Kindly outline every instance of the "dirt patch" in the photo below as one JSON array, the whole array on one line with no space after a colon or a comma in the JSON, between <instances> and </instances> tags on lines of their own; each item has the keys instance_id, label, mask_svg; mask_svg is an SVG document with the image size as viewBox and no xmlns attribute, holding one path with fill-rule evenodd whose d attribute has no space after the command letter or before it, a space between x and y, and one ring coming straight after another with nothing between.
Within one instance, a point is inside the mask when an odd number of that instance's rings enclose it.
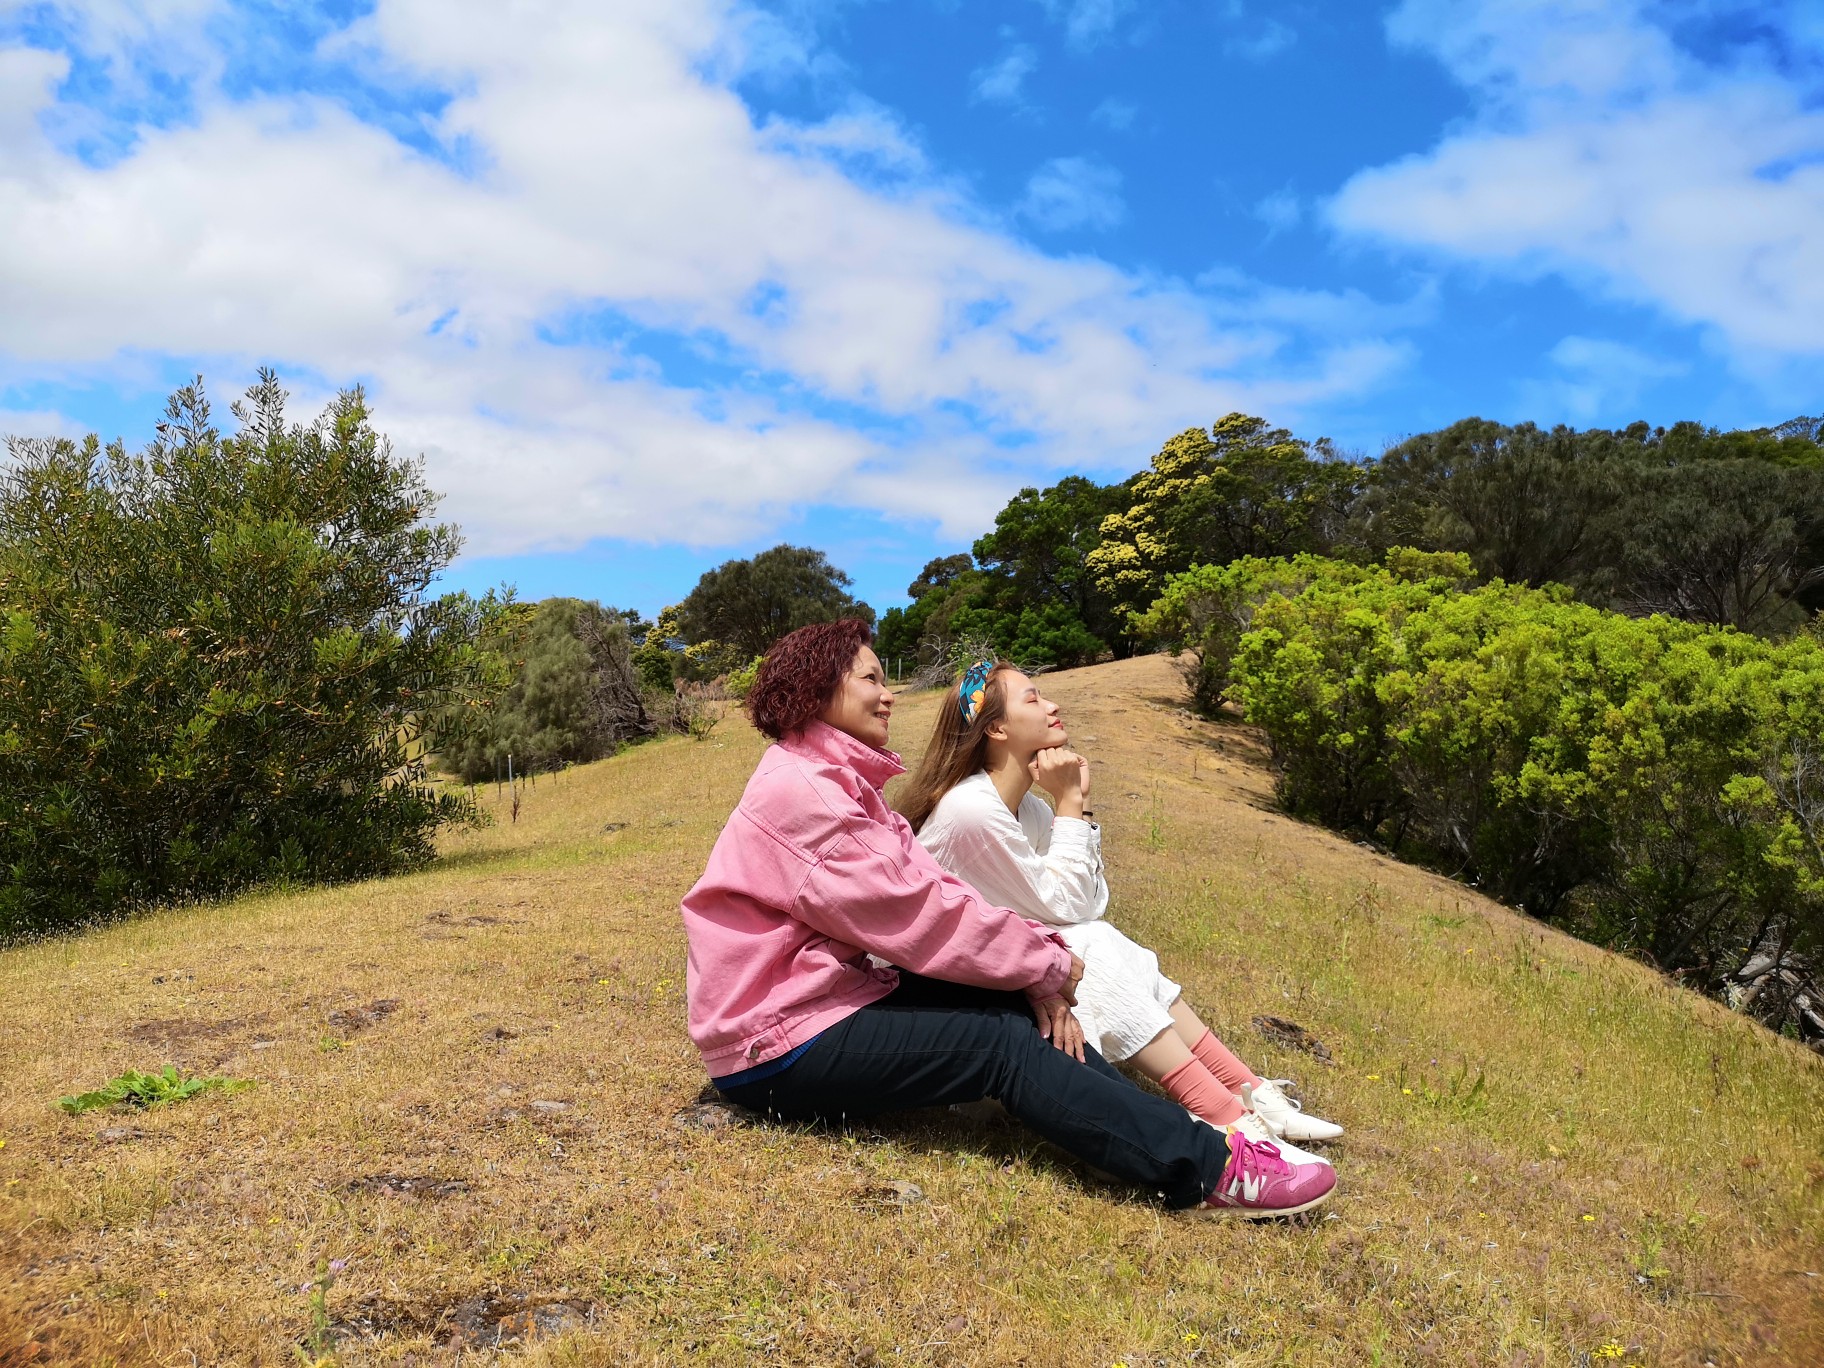
<instances>
[{"instance_id":1,"label":"dirt patch","mask_svg":"<svg viewBox=\"0 0 1824 1368\"><path fill-rule=\"evenodd\" d=\"M366 1176L355 1180L347 1186L350 1191L422 1198L444 1198L468 1193L471 1185L465 1180L439 1177L435 1175L407 1175L393 1172Z\"/></svg>"},{"instance_id":2,"label":"dirt patch","mask_svg":"<svg viewBox=\"0 0 1824 1368\"><path fill-rule=\"evenodd\" d=\"M523 1344L538 1338L584 1329L592 1324L597 1310L592 1303L574 1297L525 1293L489 1293L452 1303L392 1300L373 1295L363 1298L331 1325L337 1339L376 1338L388 1335L425 1335L452 1349L493 1349Z\"/></svg>"},{"instance_id":3,"label":"dirt patch","mask_svg":"<svg viewBox=\"0 0 1824 1368\"><path fill-rule=\"evenodd\" d=\"M548 1024L512 1027L500 1024L496 1024L482 1031L482 1039L489 1042L501 1043L529 1036L536 1036L549 1034L553 1028Z\"/></svg>"},{"instance_id":4,"label":"dirt patch","mask_svg":"<svg viewBox=\"0 0 1824 1368\"><path fill-rule=\"evenodd\" d=\"M146 1020L129 1027L124 1033L125 1038L137 1044L172 1046L220 1039L266 1021L265 1017L245 1017L212 1021L180 1018Z\"/></svg>"},{"instance_id":5,"label":"dirt patch","mask_svg":"<svg viewBox=\"0 0 1824 1368\"><path fill-rule=\"evenodd\" d=\"M682 1129L711 1131L755 1124L763 1119L757 1112L727 1102L713 1085L705 1085L691 1102L674 1115L674 1125Z\"/></svg>"},{"instance_id":6,"label":"dirt patch","mask_svg":"<svg viewBox=\"0 0 1824 1368\"><path fill-rule=\"evenodd\" d=\"M1299 1024L1277 1016L1262 1014L1252 1018L1252 1025L1264 1038L1285 1047L1299 1050L1326 1064L1334 1062L1327 1046Z\"/></svg>"},{"instance_id":7,"label":"dirt patch","mask_svg":"<svg viewBox=\"0 0 1824 1368\"><path fill-rule=\"evenodd\" d=\"M485 927L499 925L522 925L521 919L505 918L483 914L473 914L459 917L445 910L439 910L431 913L425 918L426 922L444 926ZM520 900L515 906L524 905L524 900Z\"/></svg>"},{"instance_id":8,"label":"dirt patch","mask_svg":"<svg viewBox=\"0 0 1824 1368\"><path fill-rule=\"evenodd\" d=\"M345 1034L352 1034L375 1026L398 1010L404 1004L399 999L380 999L361 1007L342 1008L329 1012L326 1023Z\"/></svg>"},{"instance_id":9,"label":"dirt patch","mask_svg":"<svg viewBox=\"0 0 1824 1368\"><path fill-rule=\"evenodd\" d=\"M855 1203L862 1208L904 1208L927 1201L926 1192L917 1184L901 1178L867 1186L856 1194Z\"/></svg>"}]
</instances>

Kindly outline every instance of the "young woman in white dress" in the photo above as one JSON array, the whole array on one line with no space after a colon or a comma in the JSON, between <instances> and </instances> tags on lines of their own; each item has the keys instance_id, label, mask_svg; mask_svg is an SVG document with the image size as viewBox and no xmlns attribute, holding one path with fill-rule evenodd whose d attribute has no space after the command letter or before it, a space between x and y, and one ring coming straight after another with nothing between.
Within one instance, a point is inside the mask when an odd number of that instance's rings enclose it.
<instances>
[{"instance_id":1,"label":"young woman in white dress","mask_svg":"<svg viewBox=\"0 0 1824 1368\"><path fill-rule=\"evenodd\" d=\"M1085 967L1074 1010L1087 1040L1112 1062L1130 1062L1182 1105L1211 1124L1277 1143L1288 1160L1324 1162L1286 1142L1335 1139L1343 1128L1303 1112L1276 1082L1257 1075L1219 1041L1181 996L1180 987L1161 973L1156 955L1103 920L1108 901L1098 826L1089 819L1090 767L1072 750L1057 705L1043 697L1034 681L1010 664L984 661L971 668L941 708L931 744L899 800L899 809L939 864L977 889L987 900L1054 927ZM1030 792L1035 784L1053 796L1056 811Z\"/></svg>"}]
</instances>

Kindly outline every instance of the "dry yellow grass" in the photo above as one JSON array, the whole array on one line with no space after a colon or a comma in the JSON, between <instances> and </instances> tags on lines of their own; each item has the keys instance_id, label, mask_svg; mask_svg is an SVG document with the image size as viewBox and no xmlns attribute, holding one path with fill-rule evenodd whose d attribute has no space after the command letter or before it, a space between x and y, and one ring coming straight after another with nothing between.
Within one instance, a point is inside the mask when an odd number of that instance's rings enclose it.
<instances>
[{"instance_id":1,"label":"dry yellow grass","mask_svg":"<svg viewBox=\"0 0 1824 1368\"><path fill-rule=\"evenodd\" d=\"M326 1298L344 1365L466 1362L932 1364L1816 1364L1824 1361L1824 1063L1629 963L1556 935L1463 889L1272 813L1258 745L1244 730L1189 720L1168 662L1154 657L1054 677L1077 743L1093 757L1119 924L1155 948L1221 1033L1263 1071L1296 1075L1315 1109L1348 1125L1326 1220L1283 1226L1185 1221L1110 1190L1016 1128L922 1113L844 1132L680 1125L704 1079L683 1032L683 943L675 912L762 746L737 717L706 742L658 742L527 791L519 821L452 837L438 866L410 878L185 909L0 954L0 1363L285 1364L311 1326L306 1283L322 1258L350 1260ZM58 1113L57 1096L163 1063L257 1079L258 1088L138 1115ZM1295 1019L1328 1045L1334 1065L1274 1049L1249 1024L1261 1012ZM919 749L935 699L904 704L895 742Z\"/></svg>"}]
</instances>

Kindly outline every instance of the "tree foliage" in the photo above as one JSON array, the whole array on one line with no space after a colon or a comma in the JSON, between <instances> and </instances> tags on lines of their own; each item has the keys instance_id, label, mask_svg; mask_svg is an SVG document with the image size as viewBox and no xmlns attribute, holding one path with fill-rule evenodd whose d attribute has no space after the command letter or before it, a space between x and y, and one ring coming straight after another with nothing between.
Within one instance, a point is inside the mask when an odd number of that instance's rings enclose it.
<instances>
[{"instance_id":1,"label":"tree foliage","mask_svg":"<svg viewBox=\"0 0 1824 1368\"><path fill-rule=\"evenodd\" d=\"M1371 548L1405 545L1466 552L1483 576L1526 585L1567 584L1588 602L1637 614L1653 612L1765 633L1789 630L1824 602L1824 452L1804 437L1757 432L1718 432L1690 422L1656 430L1641 422L1620 430L1553 428L1470 419L1392 446L1367 472L1367 487L1355 508L1356 540Z\"/></svg>"},{"instance_id":2,"label":"tree foliage","mask_svg":"<svg viewBox=\"0 0 1824 1368\"><path fill-rule=\"evenodd\" d=\"M266 879L355 879L428 860L437 827L472 815L464 796L430 786L423 765L428 719L447 714L456 728L505 682L505 663L492 648L506 605L427 590L458 549L456 529L425 520L436 503L417 462L398 459L372 427L361 391L345 391L312 426L287 424L278 380L268 372L234 409L240 429L226 437L215 428L199 382L174 394L156 439L139 455L89 440L12 440L0 490L0 934L70 925L156 899L219 894Z\"/></svg>"},{"instance_id":3,"label":"tree foliage","mask_svg":"<svg viewBox=\"0 0 1824 1368\"><path fill-rule=\"evenodd\" d=\"M1247 556L1283 556L1330 550L1344 536L1362 470L1340 458L1328 442L1307 443L1257 417L1232 412L1208 430L1193 428L1174 436L1130 483L1131 505L1105 519L1099 544L1087 556L1088 567L1121 620L1146 611L1163 590L1168 577L1200 564L1220 565Z\"/></svg>"},{"instance_id":4,"label":"tree foliage","mask_svg":"<svg viewBox=\"0 0 1824 1368\"><path fill-rule=\"evenodd\" d=\"M872 608L849 595L852 578L831 564L822 551L782 544L748 559L733 559L705 573L677 609L677 636L715 666L713 673L726 673L765 653L779 638L804 625L846 617L858 617L871 624L876 620Z\"/></svg>"},{"instance_id":5,"label":"tree foliage","mask_svg":"<svg viewBox=\"0 0 1824 1368\"><path fill-rule=\"evenodd\" d=\"M521 775L594 760L613 753L624 742L651 735L657 728L644 697L643 682L633 657L628 617L595 603L571 598L551 598L536 604L515 641L517 672L514 681L481 721L441 752L441 764L467 782L491 779L509 769Z\"/></svg>"},{"instance_id":6,"label":"tree foliage","mask_svg":"<svg viewBox=\"0 0 1824 1368\"><path fill-rule=\"evenodd\" d=\"M1046 489L1024 488L998 513L994 529L974 543L973 554L932 559L908 588L911 606L891 609L882 617L877 646L885 659L909 660L924 668L942 668L958 642L987 643L998 653L1034 668L1085 665L1122 646L1122 627L1086 565L1088 554L1099 544L1102 524L1111 511L1127 506L1128 497L1122 486L1103 486L1073 475Z\"/></svg>"},{"instance_id":7,"label":"tree foliage","mask_svg":"<svg viewBox=\"0 0 1824 1368\"><path fill-rule=\"evenodd\" d=\"M1394 446L1375 463L1356 517L1375 546L1406 545L1467 552L1481 576L1525 584L1560 582L1587 587L1598 563L1599 521L1606 498L1613 495L1618 478L1606 444L1581 443L1568 427L1544 431L1527 422L1513 427L1470 418L1437 432L1418 435Z\"/></svg>"}]
</instances>

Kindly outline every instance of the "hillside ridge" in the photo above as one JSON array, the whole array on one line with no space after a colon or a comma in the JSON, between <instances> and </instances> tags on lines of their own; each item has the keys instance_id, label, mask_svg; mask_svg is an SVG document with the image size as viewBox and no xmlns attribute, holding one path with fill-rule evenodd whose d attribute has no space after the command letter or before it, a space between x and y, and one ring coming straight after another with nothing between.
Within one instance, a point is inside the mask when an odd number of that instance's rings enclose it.
<instances>
[{"instance_id":1,"label":"hillside ridge","mask_svg":"<svg viewBox=\"0 0 1824 1368\"><path fill-rule=\"evenodd\" d=\"M1563 935L1466 888L1275 812L1261 739L1242 725L1194 718L1169 659L1148 656L1044 677L1093 769L1118 924L1152 948L1217 1030L1262 1072L1294 1075L1318 1110L1347 1124L1332 1219L1264 1230L1185 1222L1111 1189L1017 1129L924 1112L839 1131L740 1126L694 1104L704 1079L683 1030L683 946L676 910L762 747L736 715L704 742L656 742L521 790L519 819L487 788L494 826L450 835L434 868L398 879L161 911L130 923L0 952L0 1310L0 1363L257 1363L331 1347L343 1364L429 1363L456 1347L514 1362L897 1363L1814 1363L1824 1359L1824 1152L1818 1140L1824 1061L1635 964ZM136 1114L61 1115L56 1097L161 1064L257 1080L254 1090ZM904 698L892 740L914 761L940 695ZM1251 1023L1268 1013L1297 1022L1327 1046L1328 1064L1262 1036ZM319 1294L328 1327L313 1341L309 1285L328 1259L349 1261Z\"/></svg>"}]
</instances>

